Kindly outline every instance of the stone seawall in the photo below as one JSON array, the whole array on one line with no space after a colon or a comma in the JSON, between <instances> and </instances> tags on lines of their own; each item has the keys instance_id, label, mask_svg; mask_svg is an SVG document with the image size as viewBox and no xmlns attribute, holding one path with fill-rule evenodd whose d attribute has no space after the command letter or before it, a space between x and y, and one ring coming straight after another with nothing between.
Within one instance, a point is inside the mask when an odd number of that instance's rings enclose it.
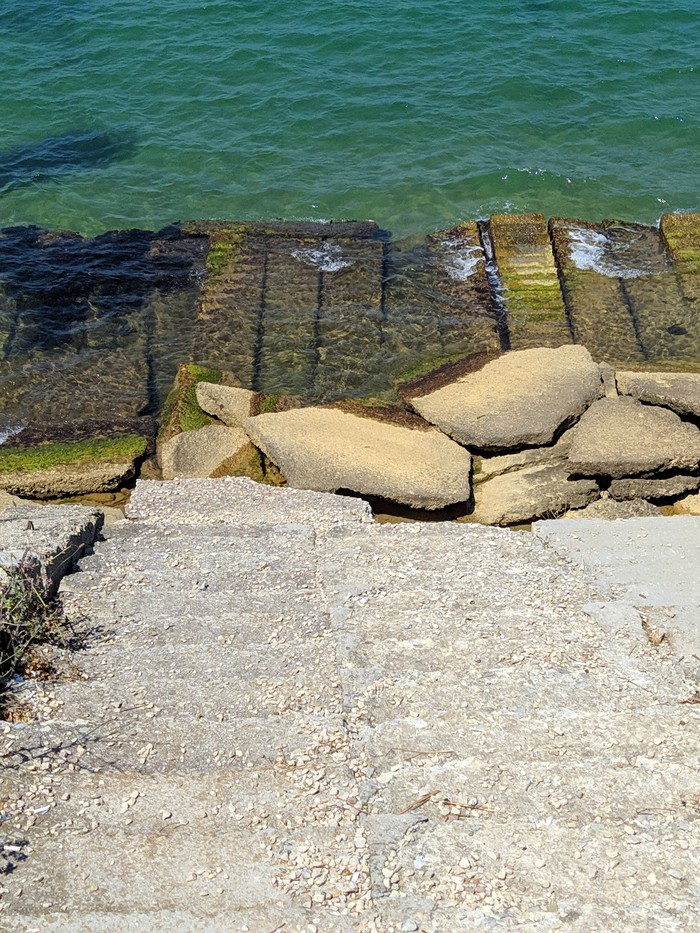
<instances>
[{"instance_id":1,"label":"stone seawall","mask_svg":"<svg viewBox=\"0 0 700 933\"><path fill-rule=\"evenodd\" d=\"M165 401L180 363L196 363L201 375L188 388L191 401L196 381L216 381L228 372L239 387L265 394L268 411L278 410L284 397L304 399L304 404L357 399L365 406L396 405L396 383L466 357L483 363L509 350L583 343L596 359L625 370L700 371L700 214L664 215L658 228L609 221L599 224L533 214L496 216L400 243L372 223L270 223L188 222L154 233L139 231L113 232L91 240L29 227L0 230L0 477L18 472L35 474L30 485L3 485L21 494L46 496L117 489L132 482L144 457L153 453ZM190 406L196 428L210 423ZM57 467L65 478L56 486L53 473Z\"/></svg>"}]
</instances>

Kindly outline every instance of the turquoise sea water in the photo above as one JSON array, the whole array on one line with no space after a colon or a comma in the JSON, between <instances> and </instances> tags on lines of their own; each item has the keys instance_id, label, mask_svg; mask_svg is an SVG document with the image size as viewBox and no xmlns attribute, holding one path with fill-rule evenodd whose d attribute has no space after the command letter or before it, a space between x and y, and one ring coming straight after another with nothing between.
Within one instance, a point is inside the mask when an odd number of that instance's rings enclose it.
<instances>
[{"instance_id":1,"label":"turquoise sea water","mask_svg":"<svg viewBox=\"0 0 700 933\"><path fill-rule=\"evenodd\" d=\"M399 0L343 0L327 3L279 0L4 0L0 45L1 77L0 225L33 223L91 234L110 228L156 227L184 218L288 219L371 218L398 235L446 227L460 220L503 210L654 222L664 211L700 209L699 0L639 0L633 4L612 0Z\"/></svg>"}]
</instances>

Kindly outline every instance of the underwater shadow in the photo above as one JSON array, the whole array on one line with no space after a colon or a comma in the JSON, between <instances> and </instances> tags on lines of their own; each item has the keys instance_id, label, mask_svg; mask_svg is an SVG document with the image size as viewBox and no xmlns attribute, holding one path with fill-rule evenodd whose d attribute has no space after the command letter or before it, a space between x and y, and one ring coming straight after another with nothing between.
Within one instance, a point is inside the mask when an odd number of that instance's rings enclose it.
<instances>
[{"instance_id":1,"label":"underwater shadow","mask_svg":"<svg viewBox=\"0 0 700 933\"><path fill-rule=\"evenodd\" d=\"M0 152L0 195L38 182L79 172L103 168L132 157L137 149L137 138L134 131L120 129L119 133L79 129L60 135L47 137L37 142Z\"/></svg>"}]
</instances>

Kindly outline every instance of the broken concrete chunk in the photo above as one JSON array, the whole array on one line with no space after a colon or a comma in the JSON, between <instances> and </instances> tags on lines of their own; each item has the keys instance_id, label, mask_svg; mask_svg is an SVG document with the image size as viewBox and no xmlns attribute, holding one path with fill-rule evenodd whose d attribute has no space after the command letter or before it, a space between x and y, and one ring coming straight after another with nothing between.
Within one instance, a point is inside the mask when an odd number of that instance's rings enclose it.
<instances>
[{"instance_id":1,"label":"broken concrete chunk","mask_svg":"<svg viewBox=\"0 0 700 933\"><path fill-rule=\"evenodd\" d=\"M159 455L164 479L183 478L204 478L210 476L222 463L238 454L249 442L248 435L240 428L210 425L196 430L185 431L160 444Z\"/></svg>"},{"instance_id":2,"label":"broken concrete chunk","mask_svg":"<svg viewBox=\"0 0 700 933\"><path fill-rule=\"evenodd\" d=\"M466 520L484 524L505 525L528 522L543 517L556 517L569 509L584 506L598 497L600 492L597 483L591 479L570 480L565 463L550 463L527 467L518 471L499 475L475 487L475 510Z\"/></svg>"},{"instance_id":3,"label":"broken concrete chunk","mask_svg":"<svg viewBox=\"0 0 700 933\"><path fill-rule=\"evenodd\" d=\"M643 402L668 408L680 415L688 415L700 418L700 374L675 372L653 373L618 371L616 375L617 386L620 394L630 396Z\"/></svg>"},{"instance_id":4,"label":"broken concrete chunk","mask_svg":"<svg viewBox=\"0 0 700 933\"><path fill-rule=\"evenodd\" d=\"M562 427L573 423L602 392L602 382L599 368L584 347L567 345L557 349L539 348L509 353L489 363L477 372L462 377L444 387L426 395L409 399L412 407L427 420L436 425L459 442L483 450L499 450L548 444Z\"/></svg>"},{"instance_id":5,"label":"broken concrete chunk","mask_svg":"<svg viewBox=\"0 0 700 933\"><path fill-rule=\"evenodd\" d=\"M489 457L475 458L473 480L475 484L483 482L496 476L522 469L526 467L566 462L573 435L573 429L564 433L555 444L550 446L527 448L512 454L506 454Z\"/></svg>"},{"instance_id":6,"label":"broken concrete chunk","mask_svg":"<svg viewBox=\"0 0 700 933\"><path fill-rule=\"evenodd\" d=\"M333 409L308 408L256 416L247 423L252 441L280 468L290 486L321 491L351 490L362 494L382 497L418 508L434 509L469 500L471 458L468 452L437 431L411 429Z\"/></svg>"},{"instance_id":7,"label":"broken concrete chunk","mask_svg":"<svg viewBox=\"0 0 700 933\"><path fill-rule=\"evenodd\" d=\"M620 501L608 498L604 499L600 498L581 509L572 510L565 513L561 518L568 519L578 519L583 518L613 520L647 516L660 515L660 509L652 503L642 499L633 499L626 501Z\"/></svg>"},{"instance_id":8,"label":"broken concrete chunk","mask_svg":"<svg viewBox=\"0 0 700 933\"><path fill-rule=\"evenodd\" d=\"M614 399L600 399L584 414L575 430L569 457L571 472L588 476L607 476L618 478L671 470L696 471L700 462L700 431L694 426L684 422L674 413L666 409L647 406L629 397Z\"/></svg>"},{"instance_id":9,"label":"broken concrete chunk","mask_svg":"<svg viewBox=\"0 0 700 933\"><path fill-rule=\"evenodd\" d=\"M229 427L240 427L244 425L251 413L251 405L256 393L246 389L216 384L208 382L199 382L196 387L196 399L202 411L222 422Z\"/></svg>"},{"instance_id":10,"label":"broken concrete chunk","mask_svg":"<svg viewBox=\"0 0 700 933\"><path fill-rule=\"evenodd\" d=\"M700 476L694 475L677 474L666 477L652 478L627 478L615 479L610 483L609 492L611 498L619 500L650 499L661 499L674 498L683 494L696 490L700 487Z\"/></svg>"}]
</instances>

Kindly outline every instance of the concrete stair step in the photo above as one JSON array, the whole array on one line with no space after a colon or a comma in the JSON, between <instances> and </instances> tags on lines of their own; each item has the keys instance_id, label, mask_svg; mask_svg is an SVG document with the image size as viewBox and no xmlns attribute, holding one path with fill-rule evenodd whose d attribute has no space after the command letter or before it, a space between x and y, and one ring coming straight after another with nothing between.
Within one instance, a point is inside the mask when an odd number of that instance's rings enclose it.
<instances>
[{"instance_id":1,"label":"concrete stair step","mask_svg":"<svg viewBox=\"0 0 700 933\"><path fill-rule=\"evenodd\" d=\"M212 525L225 524L263 526L270 523L276 527L296 523L321 528L337 525L371 522L371 513L368 505L363 500L324 493L264 486L246 478L223 477L218 479L175 481L165 483L138 481L126 511L128 518L154 524L179 525Z\"/></svg>"}]
</instances>

